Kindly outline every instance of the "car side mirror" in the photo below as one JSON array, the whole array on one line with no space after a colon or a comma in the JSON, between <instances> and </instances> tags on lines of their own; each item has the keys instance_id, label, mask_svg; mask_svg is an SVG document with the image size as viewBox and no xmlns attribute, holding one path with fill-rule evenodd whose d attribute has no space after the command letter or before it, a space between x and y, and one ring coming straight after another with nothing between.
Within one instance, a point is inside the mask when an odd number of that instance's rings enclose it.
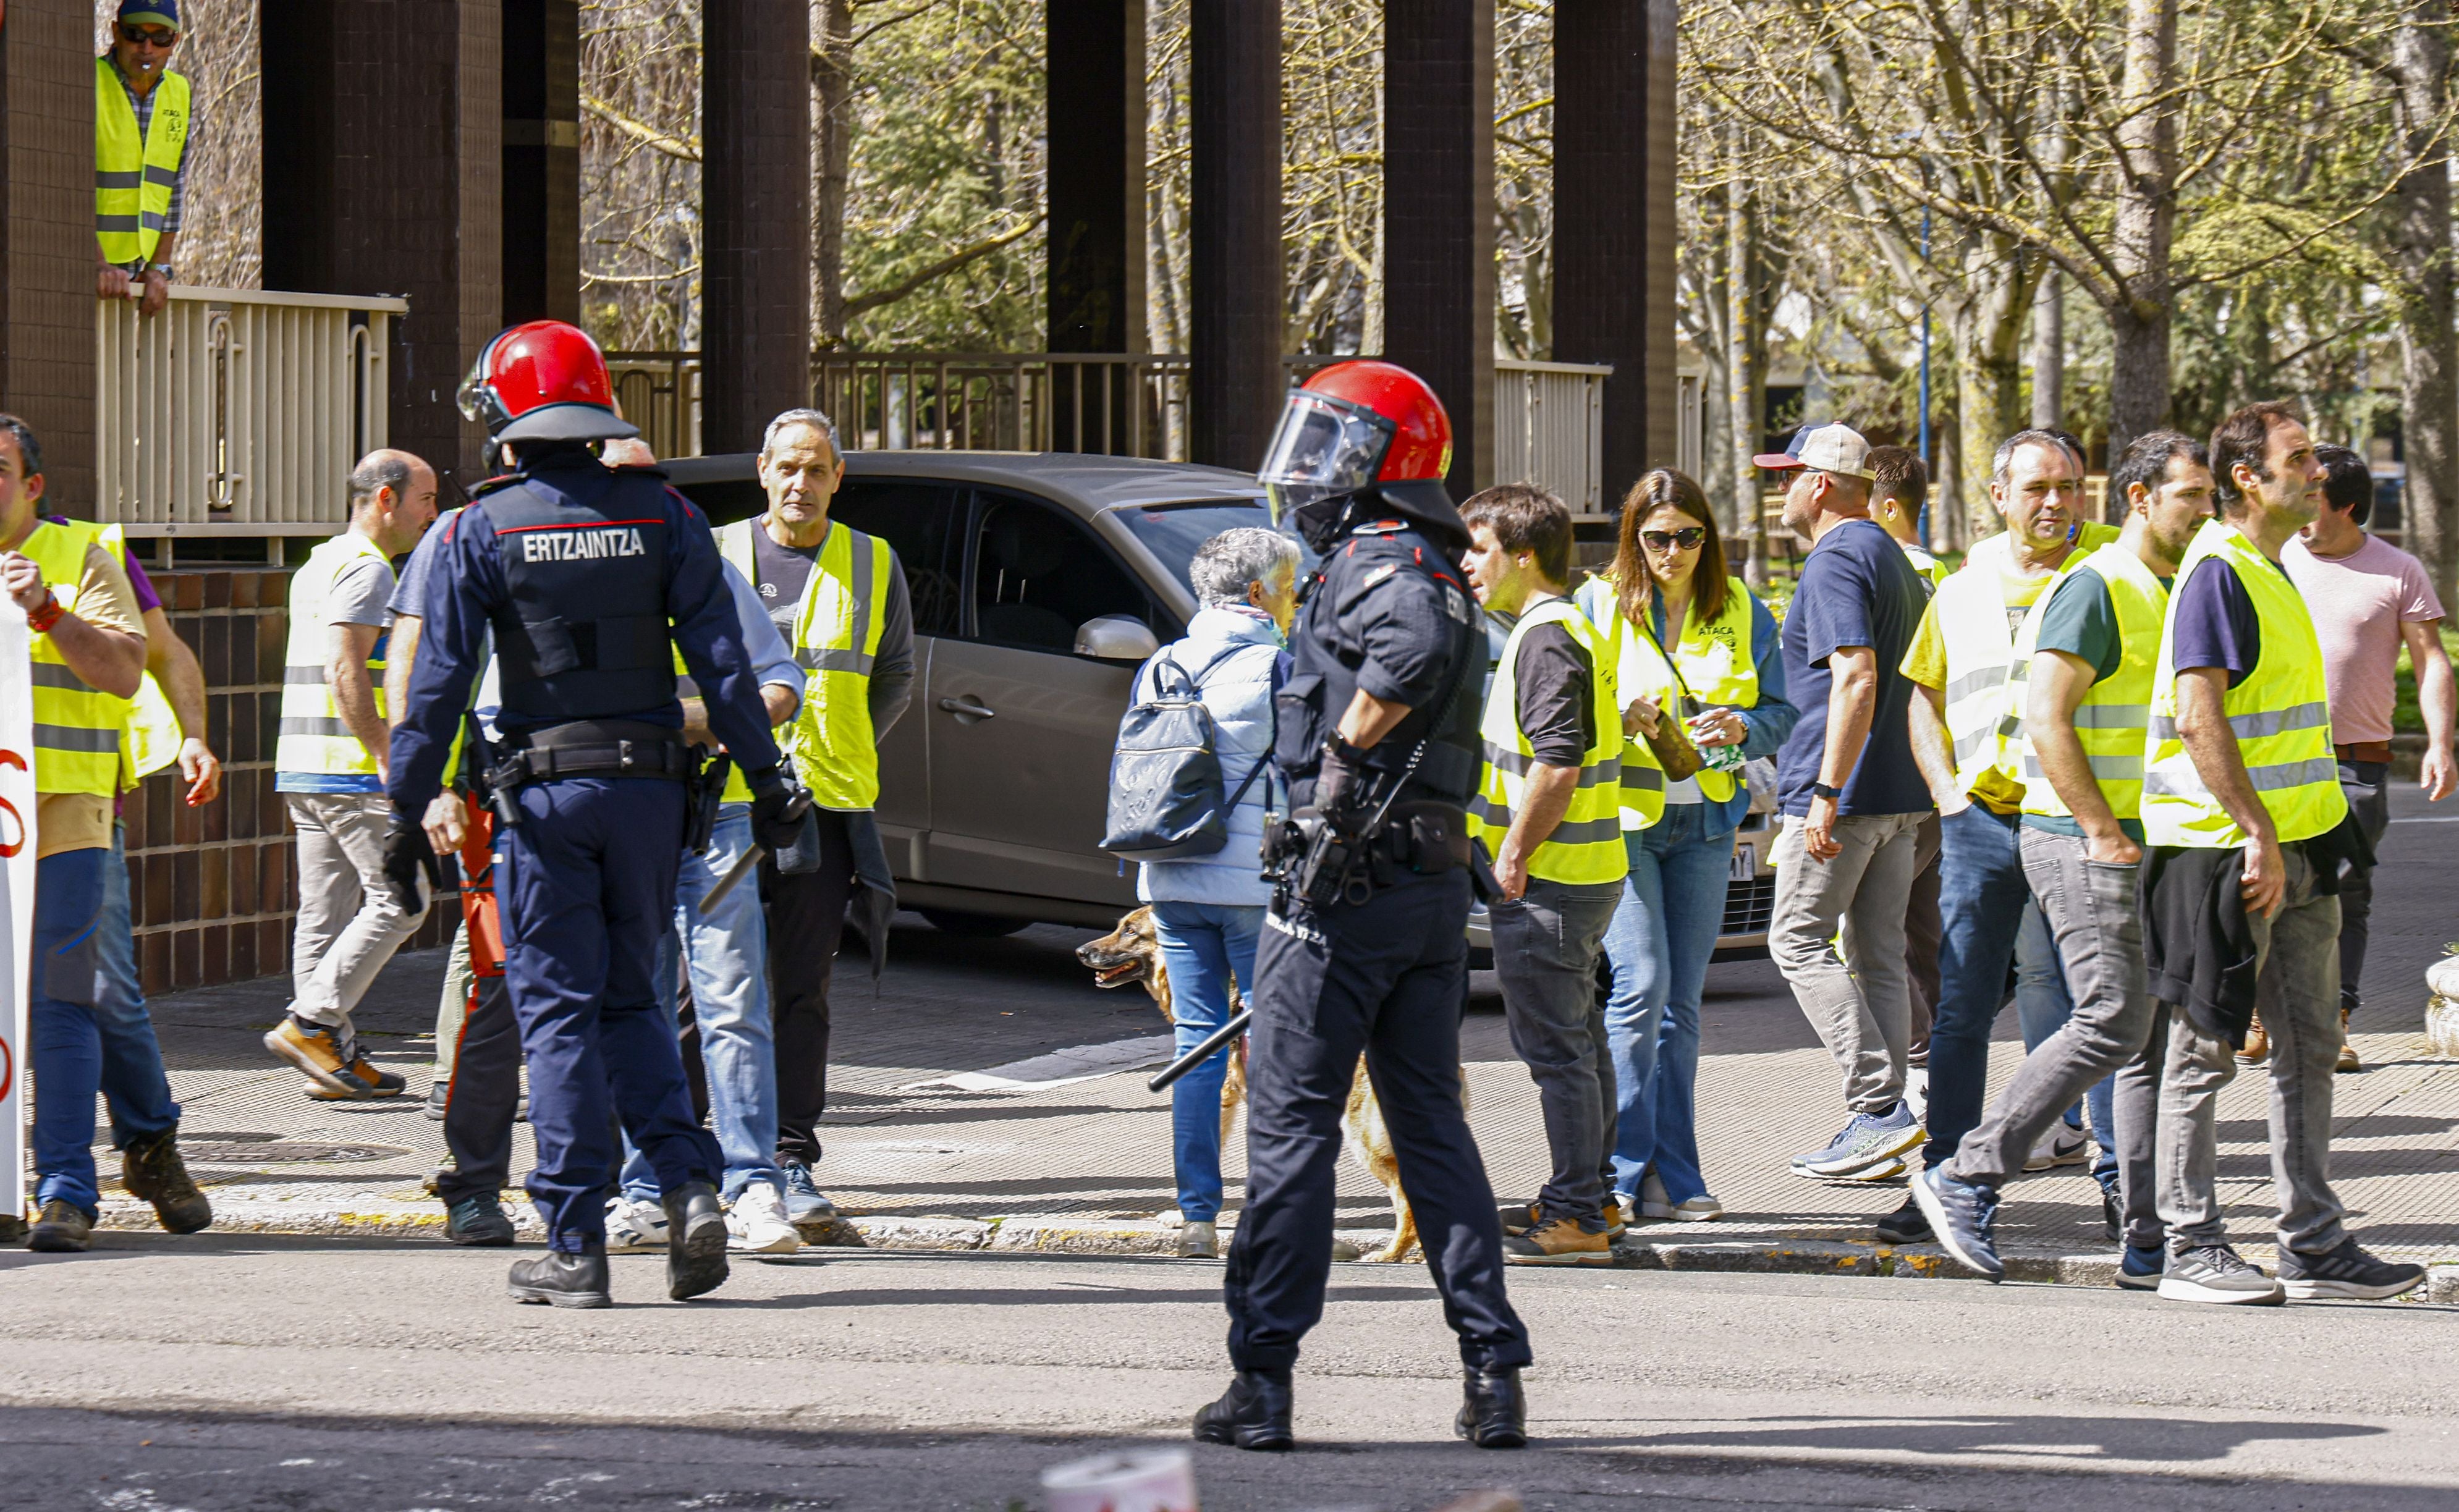
<instances>
[{"instance_id":1,"label":"car side mirror","mask_svg":"<svg viewBox=\"0 0 2459 1512\"><path fill-rule=\"evenodd\" d=\"M1075 654L1098 659L1142 662L1159 652L1160 644L1153 631L1142 620L1124 615L1105 615L1086 621L1077 630L1073 649Z\"/></svg>"}]
</instances>

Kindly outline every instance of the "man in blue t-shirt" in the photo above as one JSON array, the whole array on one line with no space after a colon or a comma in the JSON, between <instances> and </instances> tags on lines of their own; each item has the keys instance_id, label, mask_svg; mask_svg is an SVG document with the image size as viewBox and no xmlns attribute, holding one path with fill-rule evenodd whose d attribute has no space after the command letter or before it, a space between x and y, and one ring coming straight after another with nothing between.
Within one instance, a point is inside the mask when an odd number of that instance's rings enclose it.
<instances>
[{"instance_id":1,"label":"man in blue t-shirt","mask_svg":"<svg viewBox=\"0 0 2459 1512\"><path fill-rule=\"evenodd\" d=\"M1801 717L1776 758L1784 831L1776 846L1776 890L1769 935L1771 954L1844 1077L1849 1121L1828 1146L1793 1158L1794 1174L1816 1180L1881 1180L1903 1171L1902 1155L1922 1143L1923 1128L1903 1096L1910 1028L1904 925L1906 898L1918 869L1915 836L1933 803L1910 752L1907 717L1910 685L1899 669L1927 602L1923 581L1895 540L1868 516L1872 476L1866 440L1848 427L1832 423L1797 432L1786 452L1757 456L1760 468L1790 472L1782 523L1812 542L1779 638L1786 678ZM1831 947L1842 927L1845 956Z\"/></svg>"}]
</instances>

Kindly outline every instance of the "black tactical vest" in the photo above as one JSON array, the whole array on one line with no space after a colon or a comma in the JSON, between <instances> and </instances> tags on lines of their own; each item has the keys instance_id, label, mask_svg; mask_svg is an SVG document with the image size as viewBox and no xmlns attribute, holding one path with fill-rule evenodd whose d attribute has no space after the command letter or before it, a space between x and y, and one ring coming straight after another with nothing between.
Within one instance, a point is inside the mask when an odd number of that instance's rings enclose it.
<instances>
[{"instance_id":1,"label":"black tactical vest","mask_svg":"<svg viewBox=\"0 0 2459 1512\"><path fill-rule=\"evenodd\" d=\"M662 473L607 471L592 462L588 469L557 469L518 477L482 494L470 512L492 526L511 601L493 620L505 708L532 718L550 721L616 718L652 713L675 704L677 691L666 611L668 506Z\"/></svg>"}]
</instances>

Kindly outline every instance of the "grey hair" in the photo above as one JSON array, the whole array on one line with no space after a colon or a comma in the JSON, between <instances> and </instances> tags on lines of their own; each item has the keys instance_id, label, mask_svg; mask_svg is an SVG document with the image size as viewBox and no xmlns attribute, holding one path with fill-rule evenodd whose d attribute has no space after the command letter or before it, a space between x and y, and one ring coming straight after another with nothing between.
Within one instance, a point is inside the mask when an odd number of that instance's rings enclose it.
<instances>
[{"instance_id":1,"label":"grey hair","mask_svg":"<svg viewBox=\"0 0 2459 1512\"><path fill-rule=\"evenodd\" d=\"M9 433L13 440L20 458L22 475L29 478L40 474L42 468L41 447L35 433L26 422L11 413L0 412L0 430Z\"/></svg>"},{"instance_id":2,"label":"grey hair","mask_svg":"<svg viewBox=\"0 0 2459 1512\"><path fill-rule=\"evenodd\" d=\"M407 493L412 474L411 460L399 452L378 452L361 461L349 475L348 483L350 503L353 511L372 500L381 490L390 488L397 497Z\"/></svg>"},{"instance_id":3,"label":"grey hair","mask_svg":"<svg viewBox=\"0 0 2459 1512\"><path fill-rule=\"evenodd\" d=\"M2004 487L2010 475L2012 457L2018 449L2027 445L2038 445L2053 449L2070 460L2079 461L2074 450L2059 432L2049 429L2028 428L2014 433L2000 443L1993 455L1990 482Z\"/></svg>"},{"instance_id":4,"label":"grey hair","mask_svg":"<svg viewBox=\"0 0 2459 1512\"><path fill-rule=\"evenodd\" d=\"M1205 541L1193 555L1187 574L1200 604L1207 607L1246 601L1250 583L1270 583L1284 565L1293 570L1300 555L1295 541L1276 531L1256 527L1241 527L1225 531Z\"/></svg>"},{"instance_id":5,"label":"grey hair","mask_svg":"<svg viewBox=\"0 0 2459 1512\"><path fill-rule=\"evenodd\" d=\"M772 453L778 438L784 431L798 428L818 430L828 437L831 452L841 457L842 452L835 422L822 410L810 408L797 408L781 412L770 421L765 430L759 455L764 458Z\"/></svg>"}]
</instances>

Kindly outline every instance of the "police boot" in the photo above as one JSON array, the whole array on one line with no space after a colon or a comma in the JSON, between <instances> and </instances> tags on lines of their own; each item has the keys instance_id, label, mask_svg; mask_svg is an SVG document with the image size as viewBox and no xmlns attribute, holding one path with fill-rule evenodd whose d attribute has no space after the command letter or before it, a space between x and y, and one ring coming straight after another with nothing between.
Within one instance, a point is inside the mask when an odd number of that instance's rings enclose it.
<instances>
[{"instance_id":1,"label":"police boot","mask_svg":"<svg viewBox=\"0 0 2459 1512\"><path fill-rule=\"evenodd\" d=\"M1488 1371L1468 1367L1463 1371L1464 1401L1455 1420L1455 1434L1481 1448L1502 1449L1525 1447L1524 1402L1517 1368Z\"/></svg>"},{"instance_id":2,"label":"police boot","mask_svg":"<svg viewBox=\"0 0 2459 1512\"><path fill-rule=\"evenodd\" d=\"M1193 1437L1200 1441L1231 1445L1249 1450L1286 1451L1293 1449L1291 1373L1286 1371L1240 1371L1221 1398L1200 1410L1193 1420Z\"/></svg>"},{"instance_id":3,"label":"police boot","mask_svg":"<svg viewBox=\"0 0 2459 1512\"><path fill-rule=\"evenodd\" d=\"M694 1181L662 1197L662 1207L668 1221L668 1286L670 1298L681 1301L713 1291L729 1277L726 1250L728 1234L716 1191L709 1183Z\"/></svg>"},{"instance_id":4,"label":"police boot","mask_svg":"<svg viewBox=\"0 0 2459 1512\"><path fill-rule=\"evenodd\" d=\"M608 1259L601 1250L578 1253L550 1250L536 1257L517 1261L509 1269L508 1296L519 1303L542 1303L568 1308L610 1308Z\"/></svg>"}]
</instances>

